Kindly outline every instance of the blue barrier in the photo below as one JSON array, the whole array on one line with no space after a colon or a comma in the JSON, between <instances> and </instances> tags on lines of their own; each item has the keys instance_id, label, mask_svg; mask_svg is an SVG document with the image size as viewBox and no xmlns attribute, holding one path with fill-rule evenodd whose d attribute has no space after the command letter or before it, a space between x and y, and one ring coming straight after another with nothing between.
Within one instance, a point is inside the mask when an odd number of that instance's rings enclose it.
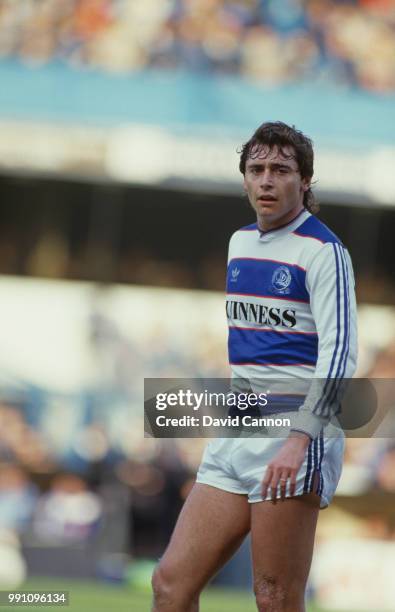
<instances>
[{"instance_id":1,"label":"blue barrier","mask_svg":"<svg viewBox=\"0 0 395 612\"><path fill-rule=\"evenodd\" d=\"M328 146L343 146L359 148L372 145L393 145L395 141L395 95L378 95L354 89L342 90L333 85L304 84L270 88L234 77L215 77L191 75L186 73L149 70L121 75L111 75L90 69L73 69L59 62L49 64L39 68L29 68L15 60L0 61L0 117L7 118L79 123L110 126L122 123L137 123L162 126L164 128L202 134L202 129L210 135L214 132L243 138L262 121L280 119L292 123L313 136L317 143Z\"/></svg>"}]
</instances>

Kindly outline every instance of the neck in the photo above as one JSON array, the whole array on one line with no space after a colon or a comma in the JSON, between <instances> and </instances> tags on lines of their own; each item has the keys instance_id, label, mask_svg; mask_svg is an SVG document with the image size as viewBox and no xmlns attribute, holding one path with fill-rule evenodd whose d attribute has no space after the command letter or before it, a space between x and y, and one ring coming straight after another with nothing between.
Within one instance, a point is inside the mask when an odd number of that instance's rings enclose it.
<instances>
[{"instance_id":1,"label":"neck","mask_svg":"<svg viewBox=\"0 0 395 612\"><path fill-rule=\"evenodd\" d=\"M303 205L291 211L290 213L279 219L271 221L271 220L263 218L263 219L258 216L257 221L258 227L261 231L265 232L277 229L287 225L297 218L305 209Z\"/></svg>"}]
</instances>

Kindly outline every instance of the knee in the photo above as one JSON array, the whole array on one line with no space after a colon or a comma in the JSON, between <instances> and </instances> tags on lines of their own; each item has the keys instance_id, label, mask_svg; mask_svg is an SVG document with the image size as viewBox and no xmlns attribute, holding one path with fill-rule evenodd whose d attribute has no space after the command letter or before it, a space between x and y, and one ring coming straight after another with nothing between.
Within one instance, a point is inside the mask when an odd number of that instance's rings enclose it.
<instances>
[{"instance_id":1,"label":"knee","mask_svg":"<svg viewBox=\"0 0 395 612\"><path fill-rule=\"evenodd\" d=\"M299 612L304 610L304 590L303 585L295 584L284 584L284 582L280 577L273 575L263 575L256 580L254 586L255 595L257 607L259 612Z\"/></svg>"},{"instance_id":2,"label":"knee","mask_svg":"<svg viewBox=\"0 0 395 612\"><path fill-rule=\"evenodd\" d=\"M156 567L152 576L152 588L155 601L159 601L172 599L174 595L175 589L175 581L172 580L171 572L170 572L164 567L159 563L157 567Z\"/></svg>"},{"instance_id":3,"label":"knee","mask_svg":"<svg viewBox=\"0 0 395 612\"><path fill-rule=\"evenodd\" d=\"M285 591L278 578L273 575L262 575L255 581L254 588L257 607L260 612L278 612L282 611L285 597Z\"/></svg>"},{"instance_id":4,"label":"knee","mask_svg":"<svg viewBox=\"0 0 395 612\"><path fill-rule=\"evenodd\" d=\"M194 605L199 600L199 594L193 593L187 587L180 578L173 570L162 562L156 567L152 577L152 587L154 602L156 606L160 606L167 610L167 606L177 606L177 609L185 608Z\"/></svg>"}]
</instances>

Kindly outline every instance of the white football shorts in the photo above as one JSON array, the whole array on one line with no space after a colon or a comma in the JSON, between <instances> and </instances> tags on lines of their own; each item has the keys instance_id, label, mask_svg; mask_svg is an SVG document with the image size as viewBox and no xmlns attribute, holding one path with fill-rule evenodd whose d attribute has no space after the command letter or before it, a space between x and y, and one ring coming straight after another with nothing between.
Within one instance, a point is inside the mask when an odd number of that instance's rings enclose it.
<instances>
[{"instance_id":1,"label":"white football shorts","mask_svg":"<svg viewBox=\"0 0 395 612\"><path fill-rule=\"evenodd\" d=\"M253 436L241 438L221 438L210 441L205 450L197 475L197 482L210 485L223 490L239 494L246 494L250 503L263 501L261 494L262 481L268 464L284 442L284 438L267 438ZM335 492L341 473L344 451L344 436L330 437L322 435L311 442L306 452L306 456L297 476L295 495L300 495L314 491L321 497L320 507L324 508L328 506ZM287 482L286 497L290 497L289 481ZM267 493L266 500L272 499L270 488ZM280 497L281 493L279 487L276 496Z\"/></svg>"}]
</instances>

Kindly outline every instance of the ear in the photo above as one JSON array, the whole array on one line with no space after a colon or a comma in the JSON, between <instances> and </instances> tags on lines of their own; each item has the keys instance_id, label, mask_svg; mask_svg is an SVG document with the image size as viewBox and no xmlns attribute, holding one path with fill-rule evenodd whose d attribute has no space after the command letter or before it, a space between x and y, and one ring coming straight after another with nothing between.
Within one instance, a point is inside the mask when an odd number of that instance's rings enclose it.
<instances>
[{"instance_id":1,"label":"ear","mask_svg":"<svg viewBox=\"0 0 395 612\"><path fill-rule=\"evenodd\" d=\"M306 192L307 192L311 185L311 178L302 178L301 182L303 191Z\"/></svg>"},{"instance_id":2,"label":"ear","mask_svg":"<svg viewBox=\"0 0 395 612\"><path fill-rule=\"evenodd\" d=\"M247 188L245 176L244 174L243 183L243 188L245 192L247 192Z\"/></svg>"}]
</instances>

